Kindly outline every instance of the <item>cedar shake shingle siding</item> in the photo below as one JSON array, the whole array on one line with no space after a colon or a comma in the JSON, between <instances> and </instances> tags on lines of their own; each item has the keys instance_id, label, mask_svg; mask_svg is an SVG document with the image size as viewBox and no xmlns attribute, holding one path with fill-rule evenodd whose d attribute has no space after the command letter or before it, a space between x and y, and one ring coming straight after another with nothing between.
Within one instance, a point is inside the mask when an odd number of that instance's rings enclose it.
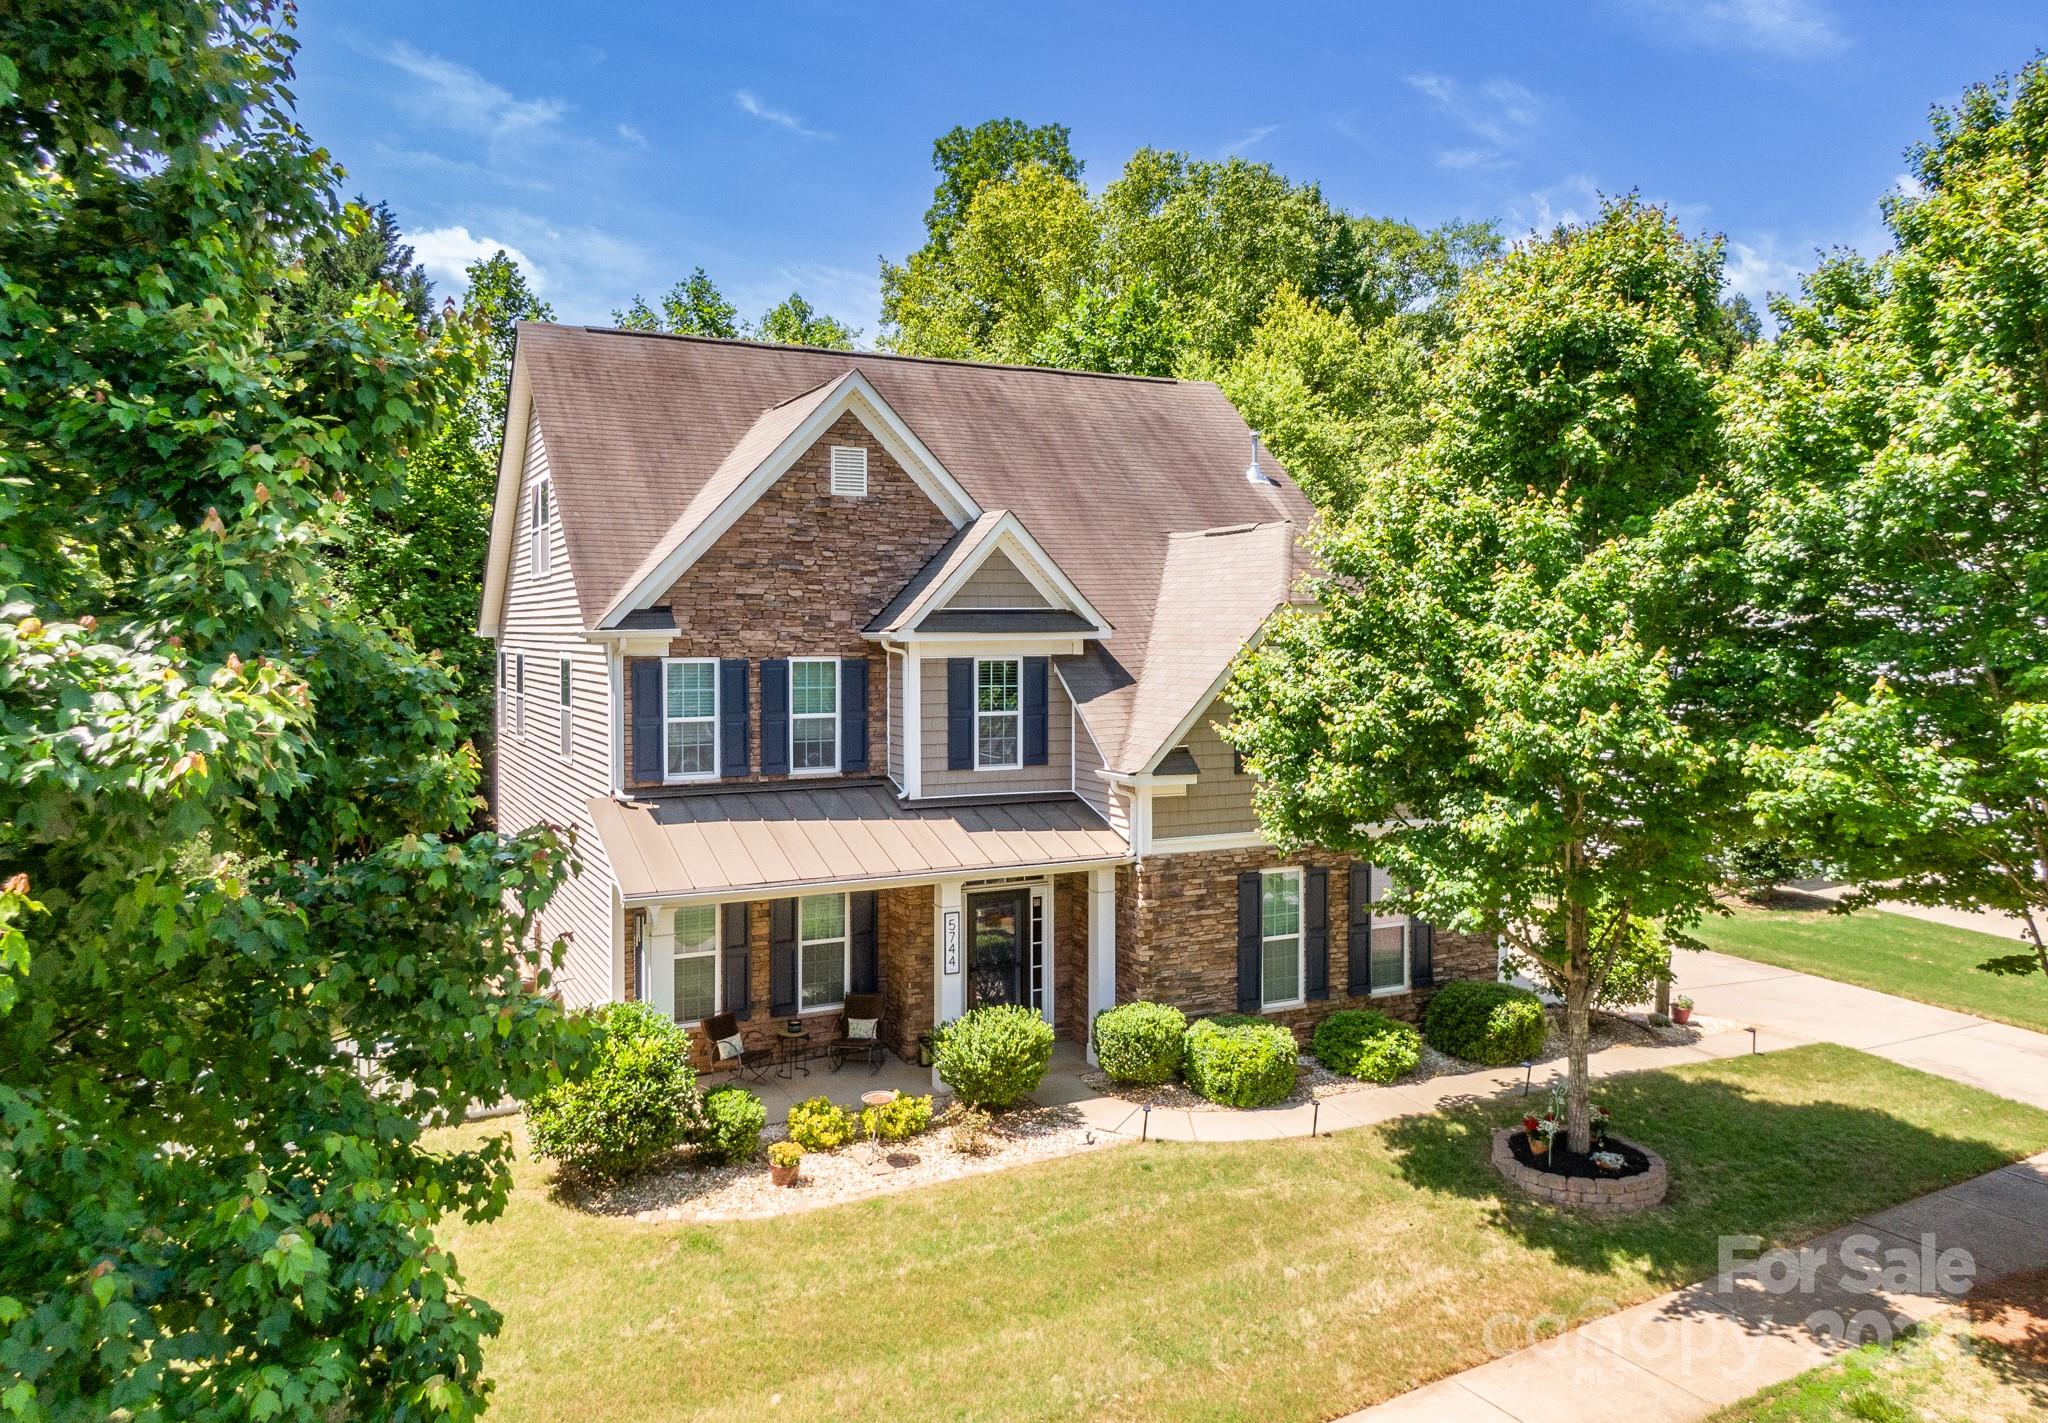
<instances>
[{"instance_id":1,"label":"cedar shake shingle siding","mask_svg":"<svg viewBox=\"0 0 2048 1423\"><path fill-rule=\"evenodd\" d=\"M1181 795L1156 797L1153 803L1153 832L1157 839L1251 832L1259 829L1252 805L1253 778L1236 771L1234 753L1215 728L1230 717L1230 708L1220 697L1203 710L1182 743L1189 749L1199 769L1198 780Z\"/></svg>"},{"instance_id":2,"label":"cedar shake shingle siding","mask_svg":"<svg viewBox=\"0 0 2048 1423\"><path fill-rule=\"evenodd\" d=\"M1048 676L1047 764L1004 770L984 769L948 770L948 711L947 658L925 658L922 667L922 793L925 798L1069 790L1072 780L1072 708L1064 687L1057 677Z\"/></svg>"}]
</instances>

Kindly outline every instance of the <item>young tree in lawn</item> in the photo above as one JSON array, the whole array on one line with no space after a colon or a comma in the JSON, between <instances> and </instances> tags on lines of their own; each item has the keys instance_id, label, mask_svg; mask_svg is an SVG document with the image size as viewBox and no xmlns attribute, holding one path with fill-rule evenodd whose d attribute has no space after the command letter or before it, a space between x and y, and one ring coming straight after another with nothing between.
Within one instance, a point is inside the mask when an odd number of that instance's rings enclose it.
<instances>
[{"instance_id":1,"label":"young tree in lawn","mask_svg":"<svg viewBox=\"0 0 2048 1423\"><path fill-rule=\"evenodd\" d=\"M577 1041L546 992L561 947L530 944L537 912L571 865L555 832L465 837L477 771L457 732L448 673L356 615L320 562L343 504L378 503L468 386L476 352L465 322L422 332L396 292L380 286L310 320L278 320L283 254L316 246L337 222L336 168L298 129L283 91L296 46L258 2L94 5L17 0L0 20L0 350L10 398L0 402L0 1100L0 1402L14 1418L471 1418L486 1400L480 1344L498 1324L433 1237L445 1212L481 1221L501 1210L511 1182L505 1141L426 1148L424 1128L555 1080Z\"/></svg>"},{"instance_id":2,"label":"young tree in lawn","mask_svg":"<svg viewBox=\"0 0 2048 1423\"><path fill-rule=\"evenodd\" d=\"M1777 712L1804 731L1757 755L1757 808L1766 822L1876 897L2010 912L2023 918L2026 950L1987 961L1994 972L2048 971L2048 490L2048 62L2038 58L2013 79L1971 89L1912 156L1913 189L1882 204L1897 249L1874 263L1838 257L1807 280L1805 300L1780 306L1781 337L1750 352L1733 387L1731 434L1743 495L1757 511L1747 551L1761 609L1779 644Z\"/></svg>"},{"instance_id":3,"label":"young tree in lawn","mask_svg":"<svg viewBox=\"0 0 2048 1423\"><path fill-rule=\"evenodd\" d=\"M1681 929L1709 906L1716 881L1711 855L1740 815L1739 765L1720 726L1697 714L1688 675L1692 651L1722 625L1698 569L1727 525L1714 397L1720 248L1687 240L1661 210L1627 199L1607 204L1599 221L1532 241L1469 280L1457 299L1458 342L1447 352L1430 438L1317 537L1316 611L1284 616L1241 662L1229 693L1237 716L1228 734L1258 778L1259 820L1278 845L1321 844L1385 864L1412 909L1443 928L1495 934L1563 996L1569 1049L1568 1142L1579 1152L1590 1147L1586 1065L1590 1012L1618 958L1634 948L1643 925Z\"/></svg>"}]
</instances>

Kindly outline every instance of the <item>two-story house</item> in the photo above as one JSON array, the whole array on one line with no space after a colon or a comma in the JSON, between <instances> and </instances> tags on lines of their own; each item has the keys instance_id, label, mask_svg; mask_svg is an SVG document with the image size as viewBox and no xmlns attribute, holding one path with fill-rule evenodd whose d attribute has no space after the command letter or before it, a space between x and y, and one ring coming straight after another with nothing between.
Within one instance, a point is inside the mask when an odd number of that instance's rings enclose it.
<instances>
[{"instance_id":1,"label":"two-story house","mask_svg":"<svg viewBox=\"0 0 2048 1423\"><path fill-rule=\"evenodd\" d=\"M692 1025L723 1007L757 1023L835 1012L849 991L884 996L883 1041L908 1057L920 1033L985 1002L1028 1004L1077 1044L1101 1008L1142 997L1200 1012L1260 1012L1303 1032L1333 1007L1368 1004L1413 1019L1434 981L1495 972L1494 947L1374 909L1383 878L1338 854L1277 854L1259 833L1247 778L1216 730L1232 659L1294 595L1311 507L1214 385L529 324L519 334L479 630L499 646L497 816L507 830L545 821L577 828L584 869L547 910L544 929L573 939L560 987L572 1005L638 997Z\"/></svg>"}]
</instances>

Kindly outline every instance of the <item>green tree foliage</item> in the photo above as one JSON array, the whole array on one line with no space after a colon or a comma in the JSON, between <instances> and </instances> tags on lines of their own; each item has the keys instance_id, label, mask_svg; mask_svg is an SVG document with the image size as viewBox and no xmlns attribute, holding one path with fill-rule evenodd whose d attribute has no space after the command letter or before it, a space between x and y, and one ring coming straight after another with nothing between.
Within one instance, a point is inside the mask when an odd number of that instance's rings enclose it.
<instances>
[{"instance_id":1,"label":"green tree foliage","mask_svg":"<svg viewBox=\"0 0 2048 1423\"><path fill-rule=\"evenodd\" d=\"M1762 624L1777 635L1759 660L1778 696L1769 710L1806 731L1758 757L1758 810L1769 825L1858 882L1885 882L1883 894L1916 902L2003 909L2026 917L2029 952L1994 959L1987 968L2048 971L2048 617L2048 307L2048 61L2035 60L2013 80L1972 88L1955 110L1936 112L1932 137L1912 155L1919 191L1884 205L1896 251L1873 264L1841 256L1811 276L1802 301L1780 306L1781 338L1752 349L1733 384L1729 406L1739 488L1758 513L1746 549Z\"/></svg>"},{"instance_id":2,"label":"green tree foliage","mask_svg":"<svg viewBox=\"0 0 2048 1423\"><path fill-rule=\"evenodd\" d=\"M1033 353L1033 364L1072 369L1156 376L1171 376L1186 338L1154 284L1142 279L1120 290L1096 286L1085 287L1065 314L1040 337Z\"/></svg>"},{"instance_id":3,"label":"green tree foliage","mask_svg":"<svg viewBox=\"0 0 2048 1423\"><path fill-rule=\"evenodd\" d=\"M331 320L344 315L356 296L381 284L389 288L416 324L425 325L432 319L431 281L414 261L414 248L404 243L397 219L385 202L370 203L360 195L345 211L343 222L330 230L308 235L306 246L279 292L279 315L286 320Z\"/></svg>"},{"instance_id":4,"label":"green tree foliage","mask_svg":"<svg viewBox=\"0 0 2048 1423\"><path fill-rule=\"evenodd\" d=\"M1319 614L1282 617L1233 678L1231 735L1257 776L1260 823L1278 844L1345 848L1387 865L1410 907L1443 928L1499 934L1564 997L1569 1048L1571 1144L1587 1147L1587 1015L1637 920L1683 927L1708 908L1717 879L1712 857L1740 814L1739 766L1716 725L1698 726L1684 652L1730 620L1694 578L1695 560L1725 526L1713 370L1719 336L1720 248L1687 241L1660 210L1622 199L1586 228L1562 229L1473 276L1457 297L1458 342L1447 354L1429 439L1320 539Z\"/></svg>"},{"instance_id":5,"label":"green tree foliage","mask_svg":"<svg viewBox=\"0 0 2048 1423\"><path fill-rule=\"evenodd\" d=\"M343 503L380 502L469 382L475 342L462 322L424 334L396 291L375 288L329 316L276 320L284 253L317 249L336 224L335 167L298 129L281 88L296 46L259 3L87 4L19 0L0 19L0 271L0 730L0 1338L0 1402L12 1418L471 1418L485 1401L480 1343L498 1324L433 1238L444 1213L485 1220L502 1208L511 1182L505 1142L425 1150L423 1128L547 1083L575 1045L547 991L562 946L531 944L535 914L572 865L556 832L458 837L472 811L477 767L457 734L448 673L354 615L318 561Z\"/></svg>"},{"instance_id":6,"label":"green tree foliage","mask_svg":"<svg viewBox=\"0 0 2048 1423\"><path fill-rule=\"evenodd\" d=\"M852 350L860 332L835 319L819 312L800 294L794 293L767 311L748 333L753 339L791 345L803 345L840 350Z\"/></svg>"},{"instance_id":7,"label":"green tree foliage","mask_svg":"<svg viewBox=\"0 0 2048 1423\"><path fill-rule=\"evenodd\" d=\"M1037 167L1076 183L1080 179L1083 165L1070 152L1070 132L1064 125L1029 126L1013 117L985 121L971 129L959 125L935 141L932 163L941 176L924 219L930 243L941 252L949 246L976 194L985 184L1011 182L1025 167Z\"/></svg>"},{"instance_id":8,"label":"green tree foliage","mask_svg":"<svg viewBox=\"0 0 2048 1423\"><path fill-rule=\"evenodd\" d=\"M628 308L611 312L615 325L624 329L733 339L741 334L736 310L700 265L684 280L675 284L662 300L658 313L636 294Z\"/></svg>"}]
</instances>

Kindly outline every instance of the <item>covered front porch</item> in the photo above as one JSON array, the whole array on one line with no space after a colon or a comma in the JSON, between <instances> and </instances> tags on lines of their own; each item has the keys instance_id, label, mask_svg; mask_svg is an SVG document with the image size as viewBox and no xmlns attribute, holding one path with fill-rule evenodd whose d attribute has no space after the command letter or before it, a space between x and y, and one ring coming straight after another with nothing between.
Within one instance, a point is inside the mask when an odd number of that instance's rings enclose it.
<instances>
[{"instance_id":1,"label":"covered front porch","mask_svg":"<svg viewBox=\"0 0 2048 1423\"><path fill-rule=\"evenodd\" d=\"M730 1014L747 1050L769 1050L773 1066L757 1085L758 1059L745 1072L749 1087L826 1086L876 1075L864 1059L830 1065L869 1030L888 1057L882 1071L915 1074L924 1091L936 1084L932 1070L919 1064L920 1042L937 1026L987 1003L1018 1003L1044 1016L1060 1041L1085 1054L1093 1015L1115 1002L1118 868L1128 857L1121 838L1070 796L957 806L908 806L883 786L821 791L779 789L634 802L593 801L592 812L624 894L621 973L626 997L644 1000L696 1030L700 1067L723 1073L708 1027Z\"/></svg>"}]
</instances>

